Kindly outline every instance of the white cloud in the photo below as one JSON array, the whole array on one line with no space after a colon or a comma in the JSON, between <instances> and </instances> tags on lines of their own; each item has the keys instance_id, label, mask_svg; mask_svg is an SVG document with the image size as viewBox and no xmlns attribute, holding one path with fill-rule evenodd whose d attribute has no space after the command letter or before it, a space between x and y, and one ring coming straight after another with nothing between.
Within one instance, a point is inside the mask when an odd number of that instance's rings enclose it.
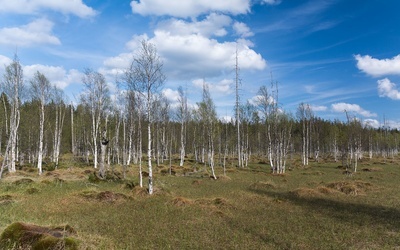
<instances>
[{"instance_id":1,"label":"white cloud","mask_svg":"<svg viewBox=\"0 0 400 250\"><path fill-rule=\"evenodd\" d=\"M192 78L201 76L208 77L212 77L220 75L222 71L229 70L233 68L235 60L235 55L237 44L234 42L219 42L214 39L209 39L200 35L194 34L183 36L175 36L166 31L156 30L155 36L152 40L156 45L160 53L165 59L166 70L170 71L173 78ZM239 45L238 48L239 65L242 70L247 69L255 69L260 70L266 68L266 63L264 59L252 49L245 45Z\"/></svg>"},{"instance_id":2,"label":"white cloud","mask_svg":"<svg viewBox=\"0 0 400 250\"><path fill-rule=\"evenodd\" d=\"M391 59L377 59L372 57L368 55L363 56L359 55L355 55L355 59L357 60L357 67L362 71L370 75L377 77L377 76L390 75L400 75L400 55L395 56Z\"/></svg>"},{"instance_id":3,"label":"white cloud","mask_svg":"<svg viewBox=\"0 0 400 250\"><path fill-rule=\"evenodd\" d=\"M334 112L353 112L357 114L361 115L365 117L375 117L378 115L376 114L371 112L363 109L358 105L357 104L339 103L334 103L336 104L332 104L331 107Z\"/></svg>"},{"instance_id":4,"label":"white cloud","mask_svg":"<svg viewBox=\"0 0 400 250\"><path fill-rule=\"evenodd\" d=\"M381 125L379 121L375 119L367 119L363 120L363 122L364 126L374 128L374 129L378 129Z\"/></svg>"},{"instance_id":5,"label":"white cloud","mask_svg":"<svg viewBox=\"0 0 400 250\"><path fill-rule=\"evenodd\" d=\"M271 5L277 5L281 3L281 0L262 0L263 3Z\"/></svg>"},{"instance_id":6,"label":"white cloud","mask_svg":"<svg viewBox=\"0 0 400 250\"><path fill-rule=\"evenodd\" d=\"M398 121L389 120L387 121L386 122L386 126L392 129L398 129L399 131L400 127L400 122Z\"/></svg>"},{"instance_id":7,"label":"white cloud","mask_svg":"<svg viewBox=\"0 0 400 250\"><path fill-rule=\"evenodd\" d=\"M238 36L243 37L249 37L254 35L254 34L246 24L241 22L235 22L233 26L233 28Z\"/></svg>"},{"instance_id":8,"label":"white cloud","mask_svg":"<svg viewBox=\"0 0 400 250\"><path fill-rule=\"evenodd\" d=\"M50 34L52 30L53 26L52 22L46 19L42 18L43 19L38 19L26 25L18 27L8 28L4 28L0 29L0 44L3 44L17 46L30 46L36 44L48 44L59 45L61 44L60 40L56 37Z\"/></svg>"},{"instance_id":9,"label":"white cloud","mask_svg":"<svg viewBox=\"0 0 400 250\"><path fill-rule=\"evenodd\" d=\"M264 102L265 98L264 96L260 95L256 95L252 97L253 98L248 99L248 102L252 105L257 106L261 103L259 102ZM276 103L276 100L271 96L269 96L268 99L268 103L271 104L271 105Z\"/></svg>"},{"instance_id":10,"label":"white cloud","mask_svg":"<svg viewBox=\"0 0 400 250\"><path fill-rule=\"evenodd\" d=\"M170 18L158 23L152 37L145 34L133 37L126 45L128 52L121 53L117 56L109 58L104 61L104 67L103 72L109 72L106 74L121 74L129 65L132 60L132 57L140 46L141 40L145 39L154 44L164 63L164 71L169 80L181 80L190 81L194 79L220 77L227 72L232 72L235 64L235 60L236 52L238 52L239 66L241 70L264 70L267 64L260 54L251 48L255 45L244 37L251 35L250 29L245 24L236 22L236 31L242 37L235 41L229 41L228 32L234 31L231 27L233 21L231 17L221 14L212 13L199 20L193 20L189 21L175 18Z\"/></svg>"},{"instance_id":11,"label":"white cloud","mask_svg":"<svg viewBox=\"0 0 400 250\"><path fill-rule=\"evenodd\" d=\"M1 55L0 56L0 74L1 72L0 79L2 75L5 70L5 67L12 63L12 59L9 58L5 56Z\"/></svg>"},{"instance_id":12,"label":"white cloud","mask_svg":"<svg viewBox=\"0 0 400 250\"><path fill-rule=\"evenodd\" d=\"M400 100L400 91L398 90L397 89L396 84L391 82L389 79L385 78L384 79L378 80L378 92L380 97L387 97L394 100Z\"/></svg>"},{"instance_id":13,"label":"white cloud","mask_svg":"<svg viewBox=\"0 0 400 250\"><path fill-rule=\"evenodd\" d=\"M217 40L208 38L199 34L175 35L166 30L156 30L153 37L148 40L155 45L164 62L164 70L169 80L170 79L192 80L201 77L209 78L219 76L225 71L230 71L234 68L236 48L238 49L239 67L243 70L263 70L267 64L260 54L256 53L251 47L251 42L242 39L240 43L232 42L218 42ZM115 57L109 58L104 61L105 71L114 74L123 72L129 64L135 51L128 53L122 53ZM131 40L127 44L128 49L135 49L139 47L141 36L136 36Z\"/></svg>"},{"instance_id":14,"label":"white cloud","mask_svg":"<svg viewBox=\"0 0 400 250\"><path fill-rule=\"evenodd\" d=\"M177 102L178 102L179 98L179 92L177 90L173 90L169 88L166 88L162 90L163 95L171 102L172 102L172 105Z\"/></svg>"},{"instance_id":15,"label":"white cloud","mask_svg":"<svg viewBox=\"0 0 400 250\"><path fill-rule=\"evenodd\" d=\"M41 10L50 10L60 12L64 14L72 14L82 18L90 17L96 15L96 11L86 5L80 0L11 0L0 0L0 12L6 12L24 14L34 14Z\"/></svg>"},{"instance_id":16,"label":"white cloud","mask_svg":"<svg viewBox=\"0 0 400 250\"><path fill-rule=\"evenodd\" d=\"M327 107L326 106L312 105L310 107L312 111L316 112L321 111L326 111L327 109Z\"/></svg>"},{"instance_id":17,"label":"white cloud","mask_svg":"<svg viewBox=\"0 0 400 250\"><path fill-rule=\"evenodd\" d=\"M61 89L65 89L69 84L81 82L83 74L76 70L70 70L67 72L63 67L55 66L50 66L44 65L37 64L33 65L25 66L23 68L24 74L24 78L30 81L34 76L34 74L38 71L45 75L48 80L57 87Z\"/></svg>"},{"instance_id":18,"label":"white cloud","mask_svg":"<svg viewBox=\"0 0 400 250\"><path fill-rule=\"evenodd\" d=\"M220 116L219 119L222 123L226 124L229 123L233 123L234 119L232 116L224 115L226 116Z\"/></svg>"},{"instance_id":19,"label":"white cloud","mask_svg":"<svg viewBox=\"0 0 400 250\"><path fill-rule=\"evenodd\" d=\"M133 13L137 13L143 15L157 15L159 16L166 15L184 18L192 17L196 17L202 14L212 12L218 12L234 14L244 14L250 12L250 0L232 0L228 1L208 0L167 0L169 1L161 0L133 0L131 3Z\"/></svg>"},{"instance_id":20,"label":"white cloud","mask_svg":"<svg viewBox=\"0 0 400 250\"><path fill-rule=\"evenodd\" d=\"M201 35L205 37L215 36L219 37L224 36L228 33L225 28L231 24L232 20L229 16L224 15L220 14L212 13L207 16L204 20L195 22L189 22L179 19L172 18L160 23L158 29L163 30L169 31L171 35L185 35L196 34Z\"/></svg>"},{"instance_id":21,"label":"white cloud","mask_svg":"<svg viewBox=\"0 0 400 250\"><path fill-rule=\"evenodd\" d=\"M233 80L228 79L224 79L220 81L217 83L204 82L204 80L202 79L196 79L192 81L192 82L195 87L201 89L203 88L203 84L205 84L208 86L210 93L216 94L220 94L227 95L232 93L233 89Z\"/></svg>"}]
</instances>

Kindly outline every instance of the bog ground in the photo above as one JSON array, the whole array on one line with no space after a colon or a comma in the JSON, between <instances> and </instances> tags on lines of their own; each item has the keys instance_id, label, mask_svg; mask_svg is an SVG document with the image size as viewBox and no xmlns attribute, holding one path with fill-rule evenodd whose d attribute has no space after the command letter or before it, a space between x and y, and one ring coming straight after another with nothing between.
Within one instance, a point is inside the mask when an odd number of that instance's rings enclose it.
<instances>
[{"instance_id":1,"label":"bog ground","mask_svg":"<svg viewBox=\"0 0 400 250\"><path fill-rule=\"evenodd\" d=\"M99 181L93 175L94 169L89 166L81 166L71 161L63 163L59 170L46 171L39 178L35 168L25 167L14 174L6 174L0 184L0 231L16 221L43 226L69 226L77 233L73 236L79 243L79 249L400 249L400 167L397 160L367 159L361 161L358 172L350 176L344 174L338 163L314 162L307 168L297 167L291 162L291 170L283 175L271 175L267 165L254 163L245 169L228 168L225 177L220 166L216 168L218 180L211 179L203 166L197 166L197 173L186 174L193 171L192 164L181 168L173 167L175 175L168 175L167 166L156 167L154 196L147 195L145 189L138 187L137 166L130 166L125 180L121 178L122 168L116 167L108 172L109 180Z\"/></svg>"}]
</instances>

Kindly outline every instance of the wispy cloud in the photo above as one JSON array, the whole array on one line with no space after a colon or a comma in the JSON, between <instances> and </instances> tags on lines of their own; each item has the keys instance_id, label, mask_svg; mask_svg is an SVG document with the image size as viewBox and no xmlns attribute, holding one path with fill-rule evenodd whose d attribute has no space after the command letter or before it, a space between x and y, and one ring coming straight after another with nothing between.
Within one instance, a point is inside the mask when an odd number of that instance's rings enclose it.
<instances>
[{"instance_id":1,"label":"wispy cloud","mask_svg":"<svg viewBox=\"0 0 400 250\"><path fill-rule=\"evenodd\" d=\"M56 0L51 1L35 0L28 0L30 1L22 0L0 0L0 12L6 13L29 14L37 14L37 12L45 10L50 10L60 12L66 14L72 14L84 18L91 17L97 14L95 10L88 6L83 3L82 0Z\"/></svg>"},{"instance_id":2,"label":"wispy cloud","mask_svg":"<svg viewBox=\"0 0 400 250\"><path fill-rule=\"evenodd\" d=\"M316 22L320 17L320 15L328 9L333 3L334 1L322 0L320 1L308 1L307 3L300 6L295 9L286 12L284 16L279 20L269 25L263 27L256 30L258 33L262 32L283 31L299 29L299 28L308 30L306 32L314 31L314 32L326 29L329 29L335 26L340 22L334 21Z\"/></svg>"},{"instance_id":3,"label":"wispy cloud","mask_svg":"<svg viewBox=\"0 0 400 250\"><path fill-rule=\"evenodd\" d=\"M283 1L281 0L262 0L262 3L272 5L277 5L281 3Z\"/></svg>"},{"instance_id":4,"label":"wispy cloud","mask_svg":"<svg viewBox=\"0 0 400 250\"><path fill-rule=\"evenodd\" d=\"M329 108L327 106L319 105L311 105L310 107L312 111L317 112L321 111L325 111Z\"/></svg>"}]
</instances>

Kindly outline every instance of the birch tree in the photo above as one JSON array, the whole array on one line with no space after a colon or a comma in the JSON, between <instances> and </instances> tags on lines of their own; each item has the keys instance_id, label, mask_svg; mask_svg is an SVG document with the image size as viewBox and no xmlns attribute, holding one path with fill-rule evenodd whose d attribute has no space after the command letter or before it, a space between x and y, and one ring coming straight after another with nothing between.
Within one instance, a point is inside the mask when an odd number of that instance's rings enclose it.
<instances>
[{"instance_id":1,"label":"birch tree","mask_svg":"<svg viewBox=\"0 0 400 250\"><path fill-rule=\"evenodd\" d=\"M163 72L163 63L157 52L155 45L145 40L141 40L141 45L131 64L126 73L126 78L128 86L131 90L142 95L145 100L146 115L147 121L147 133L148 137L147 158L148 169L149 173L148 180L148 188L149 194L153 194L153 183L152 160L152 130L153 116L151 108L154 98L164 83L166 78Z\"/></svg>"},{"instance_id":2,"label":"birch tree","mask_svg":"<svg viewBox=\"0 0 400 250\"><path fill-rule=\"evenodd\" d=\"M51 91L51 85L49 81L44 74L37 71L33 78L30 82L31 84L31 88L32 98L39 101L39 142L38 149L37 166L39 175L43 174L42 173L43 149L44 126L45 116L45 107L49 99Z\"/></svg>"},{"instance_id":3,"label":"birch tree","mask_svg":"<svg viewBox=\"0 0 400 250\"><path fill-rule=\"evenodd\" d=\"M311 122L313 115L312 116L312 111L309 104L301 103L300 103L298 108L297 111L297 116L302 125L302 160L303 166L307 166L309 164L310 150L311 132L310 134L311 128Z\"/></svg>"},{"instance_id":4,"label":"birch tree","mask_svg":"<svg viewBox=\"0 0 400 250\"><path fill-rule=\"evenodd\" d=\"M57 88L58 87L54 87L53 90L55 109L55 119L54 123L53 142L53 154L52 159L55 164L55 168L58 168L60 152L61 151L61 147L62 131L63 129L66 110L66 106L64 102L64 95L62 90ZM74 154L74 148L75 148L74 144L73 121L73 106L71 104L71 127L72 129L71 134L72 140L71 138L73 152Z\"/></svg>"},{"instance_id":5,"label":"birch tree","mask_svg":"<svg viewBox=\"0 0 400 250\"><path fill-rule=\"evenodd\" d=\"M271 169L273 173L281 174L285 173L287 156L289 149L291 138L291 134L292 124L291 117L278 108L278 99L277 86L275 94L270 94L268 90L265 86L262 86L259 91L259 99L258 101L260 109L263 113L266 127L267 131L268 151L268 156L270 163Z\"/></svg>"},{"instance_id":6,"label":"birch tree","mask_svg":"<svg viewBox=\"0 0 400 250\"><path fill-rule=\"evenodd\" d=\"M23 78L23 72L22 67L16 54L12 63L5 68L5 72L2 83L2 90L6 95L9 101L10 106L9 127L9 136L7 144L5 160L4 158L3 162L7 165L9 172L16 172L17 150L18 131L20 119L20 103L21 93L24 85Z\"/></svg>"},{"instance_id":7,"label":"birch tree","mask_svg":"<svg viewBox=\"0 0 400 250\"><path fill-rule=\"evenodd\" d=\"M240 81L239 76L239 71L238 56L238 52L236 48L235 63L235 85L236 97L235 108L237 136L237 151L238 163L238 167L243 167L242 154L242 148L240 134L241 136L240 129L240 107L239 88Z\"/></svg>"},{"instance_id":8,"label":"birch tree","mask_svg":"<svg viewBox=\"0 0 400 250\"><path fill-rule=\"evenodd\" d=\"M101 121L109 104L109 90L104 76L100 73L94 71L90 69L86 69L83 76L82 81L84 85L84 91L81 97L82 102L89 107L91 118L91 135L92 151L94 160L94 168L98 168L98 159L99 141L100 129Z\"/></svg>"},{"instance_id":9,"label":"birch tree","mask_svg":"<svg viewBox=\"0 0 400 250\"><path fill-rule=\"evenodd\" d=\"M211 169L211 174L214 179L216 179L215 170L214 171L215 162L214 158L215 152L214 144L215 138L217 118L215 107L209 91L208 87L205 82L203 85L202 101L198 105L198 113L199 121L202 123L203 135L206 138L205 143L204 151L207 151L208 160L208 164Z\"/></svg>"},{"instance_id":10,"label":"birch tree","mask_svg":"<svg viewBox=\"0 0 400 250\"><path fill-rule=\"evenodd\" d=\"M178 100L179 104L178 109L178 120L179 118L181 128L180 133L180 162L179 166L182 167L184 163L185 154L186 154L185 150L186 136L186 127L188 116L187 98L185 93L184 92L182 87L179 87L178 90L179 95Z\"/></svg>"}]
</instances>

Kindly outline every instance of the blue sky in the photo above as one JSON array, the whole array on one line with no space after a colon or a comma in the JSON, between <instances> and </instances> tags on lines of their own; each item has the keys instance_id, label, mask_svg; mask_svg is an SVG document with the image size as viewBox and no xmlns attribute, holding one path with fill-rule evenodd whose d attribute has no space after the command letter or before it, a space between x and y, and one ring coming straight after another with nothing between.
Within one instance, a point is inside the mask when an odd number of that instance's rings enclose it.
<instances>
[{"instance_id":1,"label":"blue sky","mask_svg":"<svg viewBox=\"0 0 400 250\"><path fill-rule=\"evenodd\" d=\"M303 102L311 105L316 115L325 119L336 119L345 120L344 110L375 127L382 125L384 118L393 127L400 127L400 28L400 1L390 0L222 0L70 0L0 0L0 74L3 75L5 65L9 64L16 50L24 69L25 81L29 80L38 69L64 91L74 103L82 88L81 79L83 70L89 67L107 76L112 91L116 90L115 79L127 66L138 47L140 40L144 38L155 44L164 62L164 71L167 77L163 92L174 103L177 99L177 90L180 85L187 89L191 106L200 101L203 82L207 83L217 108L219 116L231 116L235 100L234 81L235 52L238 51L241 83L240 97L242 102L257 100L257 90L263 85L270 86L271 74L274 80L279 82L279 103L282 108L294 114L299 103Z\"/></svg>"}]
</instances>

